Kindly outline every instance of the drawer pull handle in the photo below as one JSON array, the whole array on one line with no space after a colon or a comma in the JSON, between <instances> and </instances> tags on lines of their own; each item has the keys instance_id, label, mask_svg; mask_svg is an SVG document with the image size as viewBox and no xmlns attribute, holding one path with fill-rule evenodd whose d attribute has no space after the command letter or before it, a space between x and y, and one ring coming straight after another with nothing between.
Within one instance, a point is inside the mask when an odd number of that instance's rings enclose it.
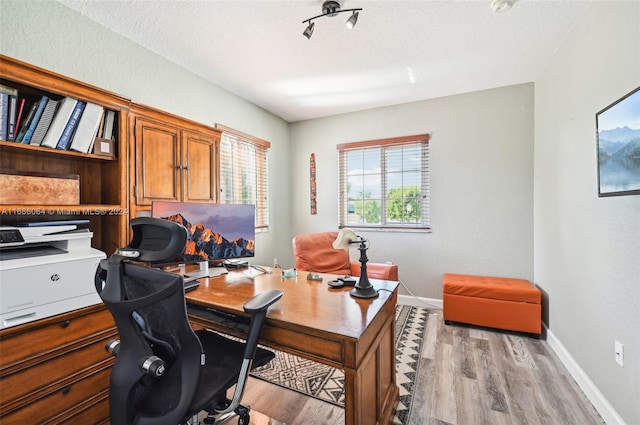
<instances>
[{"instance_id":1,"label":"drawer pull handle","mask_svg":"<svg viewBox=\"0 0 640 425\"><path fill-rule=\"evenodd\" d=\"M67 328L70 324L70 320L66 320L61 323L61 328Z\"/></svg>"},{"instance_id":2,"label":"drawer pull handle","mask_svg":"<svg viewBox=\"0 0 640 425\"><path fill-rule=\"evenodd\" d=\"M64 395L65 395L69 394L71 390L71 386L67 386L62 389L63 396Z\"/></svg>"}]
</instances>

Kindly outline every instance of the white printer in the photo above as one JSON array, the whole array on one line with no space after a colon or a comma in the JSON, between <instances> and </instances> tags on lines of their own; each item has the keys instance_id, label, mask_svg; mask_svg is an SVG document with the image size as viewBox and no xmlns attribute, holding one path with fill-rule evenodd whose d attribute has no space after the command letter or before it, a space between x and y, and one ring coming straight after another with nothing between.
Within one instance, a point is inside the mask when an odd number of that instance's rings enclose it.
<instances>
[{"instance_id":1,"label":"white printer","mask_svg":"<svg viewBox=\"0 0 640 425\"><path fill-rule=\"evenodd\" d=\"M58 225L54 226L20 227L0 227L0 330L9 327L45 318L102 302L94 287L94 276L100 260L106 258L106 254L91 247L92 233L87 229L77 229L77 225Z\"/></svg>"}]
</instances>

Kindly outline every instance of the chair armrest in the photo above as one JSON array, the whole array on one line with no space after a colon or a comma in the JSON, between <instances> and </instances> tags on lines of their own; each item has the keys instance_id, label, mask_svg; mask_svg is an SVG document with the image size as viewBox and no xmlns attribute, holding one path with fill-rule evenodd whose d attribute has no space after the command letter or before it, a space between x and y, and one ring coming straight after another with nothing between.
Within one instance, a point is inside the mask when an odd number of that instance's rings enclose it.
<instances>
[{"instance_id":1,"label":"chair armrest","mask_svg":"<svg viewBox=\"0 0 640 425\"><path fill-rule=\"evenodd\" d=\"M240 404L249 375L257 347L259 338L268 308L282 297L282 291L276 290L269 290L255 296L244 304L243 308L245 312L250 314L250 318L249 329L246 340L243 361L234 392L230 404L223 409L216 409L216 413L223 414L228 413L235 410Z\"/></svg>"},{"instance_id":2,"label":"chair armrest","mask_svg":"<svg viewBox=\"0 0 640 425\"><path fill-rule=\"evenodd\" d=\"M244 359L253 359L260 334L268 308L282 297L283 292L279 290L270 290L261 293L255 296L244 304L243 308L245 312L250 314L250 321L248 335L247 335Z\"/></svg>"},{"instance_id":3,"label":"chair armrest","mask_svg":"<svg viewBox=\"0 0 640 425\"><path fill-rule=\"evenodd\" d=\"M282 291L278 290L270 290L261 293L255 296L243 305L244 311L250 314L263 310L266 311L268 307L280 299L283 295Z\"/></svg>"},{"instance_id":4,"label":"chair armrest","mask_svg":"<svg viewBox=\"0 0 640 425\"><path fill-rule=\"evenodd\" d=\"M369 278L376 279L394 281L398 281L398 266L394 264L377 263L367 262L367 275ZM360 262L354 261L350 263L351 275L354 276L360 276L360 272L361 266Z\"/></svg>"}]
</instances>

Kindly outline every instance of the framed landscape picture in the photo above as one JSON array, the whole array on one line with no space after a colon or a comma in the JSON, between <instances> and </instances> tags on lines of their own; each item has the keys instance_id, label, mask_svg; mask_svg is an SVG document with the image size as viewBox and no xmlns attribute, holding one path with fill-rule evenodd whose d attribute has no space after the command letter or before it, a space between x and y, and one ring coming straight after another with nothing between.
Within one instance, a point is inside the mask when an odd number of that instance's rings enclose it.
<instances>
[{"instance_id":1,"label":"framed landscape picture","mask_svg":"<svg viewBox=\"0 0 640 425\"><path fill-rule=\"evenodd\" d=\"M598 170L598 197L640 194L640 86L600 111L596 115Z\"/></svg>"}]
</instances>

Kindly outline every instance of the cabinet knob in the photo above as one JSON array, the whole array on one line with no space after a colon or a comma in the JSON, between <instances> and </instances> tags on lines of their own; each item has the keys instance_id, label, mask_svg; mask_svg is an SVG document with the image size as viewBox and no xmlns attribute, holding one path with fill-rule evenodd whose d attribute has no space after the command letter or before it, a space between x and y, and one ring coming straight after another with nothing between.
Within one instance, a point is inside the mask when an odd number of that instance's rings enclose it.
<instances>
[{"instance_id":1,"label":"cabinet knob","mask_svg":"<svg viewBox=\"0 0 640 425\"><path fill-rule=\"evenodd\" d=\"M65 328L67 328L70 324L70 320L66 320L62 322L60 326L64 329Z\"/></svg>"},{"instance_id":2,"label":"cabinet knob","mask_svg":"<svg viewBox=\"0 0 640 425\"><path fill-rule=\"evenodd\" d=\"M71 390L71 386L65 386L62 390L62 394L65 395L69 394Z\"/></svg>"},{"instance_id":3,"label":"cabinet knob","mask_svg":"<svg viewBox=\"0 0 640 425\"><path fill-rule=\"evenodd\" d=\"M183 169L183 166L182 165L178 165L174 168L181 170Z\"/></svg>"}]
</instances>

